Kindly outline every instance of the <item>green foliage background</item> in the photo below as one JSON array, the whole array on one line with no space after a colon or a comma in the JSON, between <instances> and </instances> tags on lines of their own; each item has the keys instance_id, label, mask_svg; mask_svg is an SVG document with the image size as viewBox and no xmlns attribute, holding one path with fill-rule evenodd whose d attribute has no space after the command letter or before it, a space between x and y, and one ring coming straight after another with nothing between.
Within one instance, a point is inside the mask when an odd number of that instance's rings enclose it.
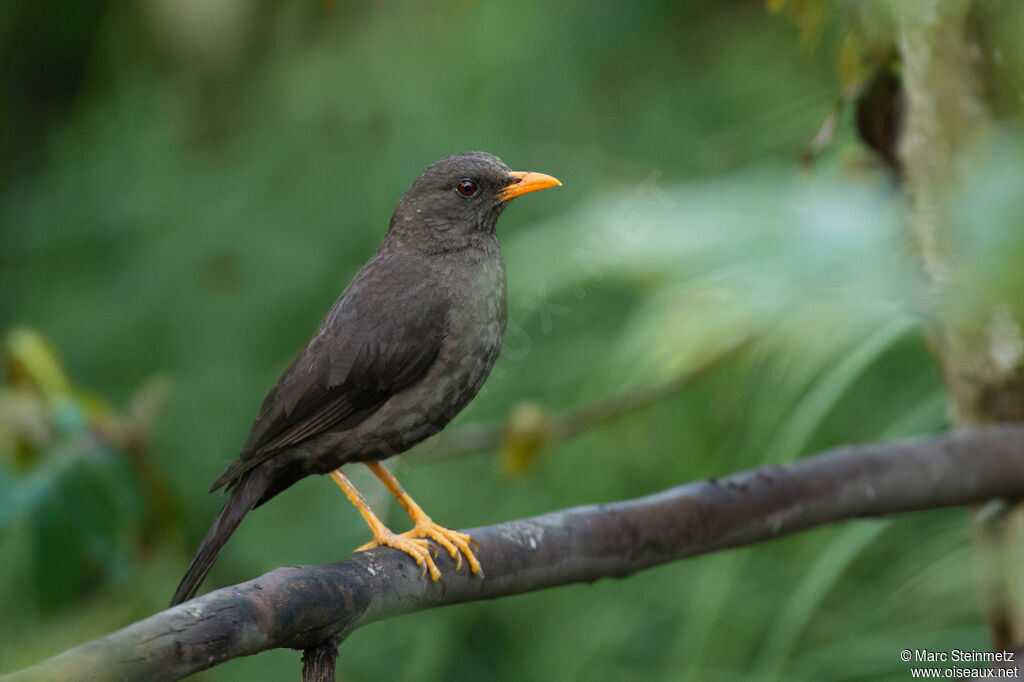
<instances>
[{"instance_id":1,"label":"green foliage background","mask_svg":"<svg viewBox=\"0 0 1024 682\"><path fill-rule=\"evenodd\" d=\"M0 9L0 154L0 324L40 329L59 350L74 382L121 405L152 374L168 375L175 386L149 448L176 501L178 530L113 561L104 578L44 609L28 590L35 525L9 524L0 536L0 672L16 669L162 609L221 501L204 492L239 447L260 400L384 233L396 199L425 165L452 152L483 148L518 168L556 174L566 186L516 202L499 226L508 264L512 324L506 350L482 394L454 425L501 420L515 403L531 399L555 411L580 406L672 377L750 332L758 334L756 346L694 386L658 404L550 449L522 479L501 475L495 452L438 460L408 454L394 465L406 488L441 523L468 528L580 504L623 499L769 462L778 464L832 445L930 433L947 427L942 378L921 337L912 248L904 239L903 205L891 178L855 140L849 115L813 169L796 162L841 92L835 56L843 36L827 21L813 50L794 25L757 2L371 3L150 1L133 5L92 0L67 7L13 0ZM357 630L340 650L338 679L885 679L906 674L901 648L986 648L987 638L965 512L954 510L825 528L760 546L668 565L630 578L411 615ZM327 480L306 480L245 520L207 580L206 589L249 579L281 565L335 562L368 538L359 516ZM295 679L299 655L277 651L227 663L198 677L210 680ZM1010 226L1021 214L1012 183L992 181L962 209ZM979 154L980 174L998 178L1019 159L1012 134L1001 155ZM375 482L355 471L371 502L401 527L403 515ZM1013 263L1005 233L994 227L978 251ZM42 561L59 572L62 545L75 530L57 530ZM128 485L122 505L138 505Z\"/></svg>"}]
</instances>

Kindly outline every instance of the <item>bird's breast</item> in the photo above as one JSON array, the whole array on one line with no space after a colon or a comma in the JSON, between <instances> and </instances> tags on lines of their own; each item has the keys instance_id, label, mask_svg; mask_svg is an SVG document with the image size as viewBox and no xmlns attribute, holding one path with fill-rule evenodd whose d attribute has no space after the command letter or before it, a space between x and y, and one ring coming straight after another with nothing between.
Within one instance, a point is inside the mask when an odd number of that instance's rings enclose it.
<instances>
[{"instance_id":1,"label":"bird's breast","mask_svg":"<svg viewBox=\"0 0 1024 682\"><path fill-rule=\"evenodd\" d=\"M505 270L499 257L488 262L465 264L455 272L441 272L435 281L445 282L450 303L443 340L437 357L422 378L395 394L371 416L350 434L348 461L378 459L400 453L441 430L475 397L487 378L500 352L507 320Z\"/></svg>"}]
</instances>

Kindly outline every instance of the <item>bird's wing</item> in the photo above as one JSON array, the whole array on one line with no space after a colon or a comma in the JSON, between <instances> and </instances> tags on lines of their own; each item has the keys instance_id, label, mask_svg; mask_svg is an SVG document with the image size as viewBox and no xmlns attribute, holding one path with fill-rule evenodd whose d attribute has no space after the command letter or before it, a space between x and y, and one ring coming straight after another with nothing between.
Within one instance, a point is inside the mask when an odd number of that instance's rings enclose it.
<instances>
[{"instance_id":1,"label":"bird's wing","mask_svg":"<svg viewBox=\"0 0 1024 682\"><path fill-rule=\"evenodd\" d=\"M399 282L375 282L373 276L361 277L355 281L327 315L320 328L264 400L237 461L232 463L215 483L213 489L234 481L242 474L278 453L328 429L337 430L355 427L372 413L394 393L409 385L425 373L438 354L444 336L449 310L448 301L435 290L429 290L421 278L401 277L410 283L400 295L387 299L369 295L383 284L392 292Z\"/></svg>"}]
</instances>

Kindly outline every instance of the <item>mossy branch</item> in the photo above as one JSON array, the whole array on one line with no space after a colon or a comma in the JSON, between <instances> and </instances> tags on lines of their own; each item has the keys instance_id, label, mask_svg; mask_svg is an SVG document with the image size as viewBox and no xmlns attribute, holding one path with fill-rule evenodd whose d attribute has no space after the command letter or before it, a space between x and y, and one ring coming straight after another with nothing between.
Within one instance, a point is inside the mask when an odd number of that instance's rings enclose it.
<instances>
[{"instance_id":1,"label":"mossy branch","mask_svg":"<svg viewBox=\"0 0 1024 682\"><path fill-rule=\"evenodd\" d=\"M445 579L437 584L425 579L409 557L389 548L354 554L349 560L331 565L280 568L254 580L209 593L1 679L11 682L63 679L90 680L174 680L235 658L279 647L307 650L310 665L333 677L333 648L356 628L378 620L425 609L540 590L561 585L629 575L657 565L705 553L765 541L827 523L864 517L979 503L995 498L1014 499L1024 494L1024 425L1008 425L901 442L843 447L781 467L764 467L717 479L694 482L634 500L574 508L469 531L479 543L478 555L486 572L485 580L457 571L446 555L437 557Z\"/></svg>"}]
</instances>

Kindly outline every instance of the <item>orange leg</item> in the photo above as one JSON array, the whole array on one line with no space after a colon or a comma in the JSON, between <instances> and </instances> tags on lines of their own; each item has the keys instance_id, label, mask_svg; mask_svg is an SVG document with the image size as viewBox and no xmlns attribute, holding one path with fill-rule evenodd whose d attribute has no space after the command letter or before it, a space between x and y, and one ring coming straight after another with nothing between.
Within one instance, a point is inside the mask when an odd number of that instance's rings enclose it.
<instances>
[{"instance_id":1,"label":"orange leg","mask_svg":"<svg viewBox=\"0 0 1024 682\"><path fill-rule=\"evenodd\" d=\"M431 550L428 540L407 537L393 533L377 516L372 510L366 500L339 468L331 473L332 478L361 513L374 536L374 540L367 546L360 547L358 551L371 547L382 546L388 546L393 547L410 555L423 570L424 576L428 569L434 582L438 581L441 575L430 554Z\"/></svg>"},{"instance_id":2,"label":"orange leg","mask_svg":"<svg viewBox=\"0 0 1024 682\"><path fill-rule=\"evenodd\" d=\"M461 567L462 555L465 557L473 574L482 575L481 565L470 548L470 543L474 542L469 535L443 527L435 523L408 494L389 470L380 462L370 462L365 464L394 496L408 513L415 525L412 530L402 534L402 538L429 538L434 540L448 551L451 557L457 560L456 571ZM359 549L367 549L380 543L376 539Z\"/></svg>"}]
</instances>

